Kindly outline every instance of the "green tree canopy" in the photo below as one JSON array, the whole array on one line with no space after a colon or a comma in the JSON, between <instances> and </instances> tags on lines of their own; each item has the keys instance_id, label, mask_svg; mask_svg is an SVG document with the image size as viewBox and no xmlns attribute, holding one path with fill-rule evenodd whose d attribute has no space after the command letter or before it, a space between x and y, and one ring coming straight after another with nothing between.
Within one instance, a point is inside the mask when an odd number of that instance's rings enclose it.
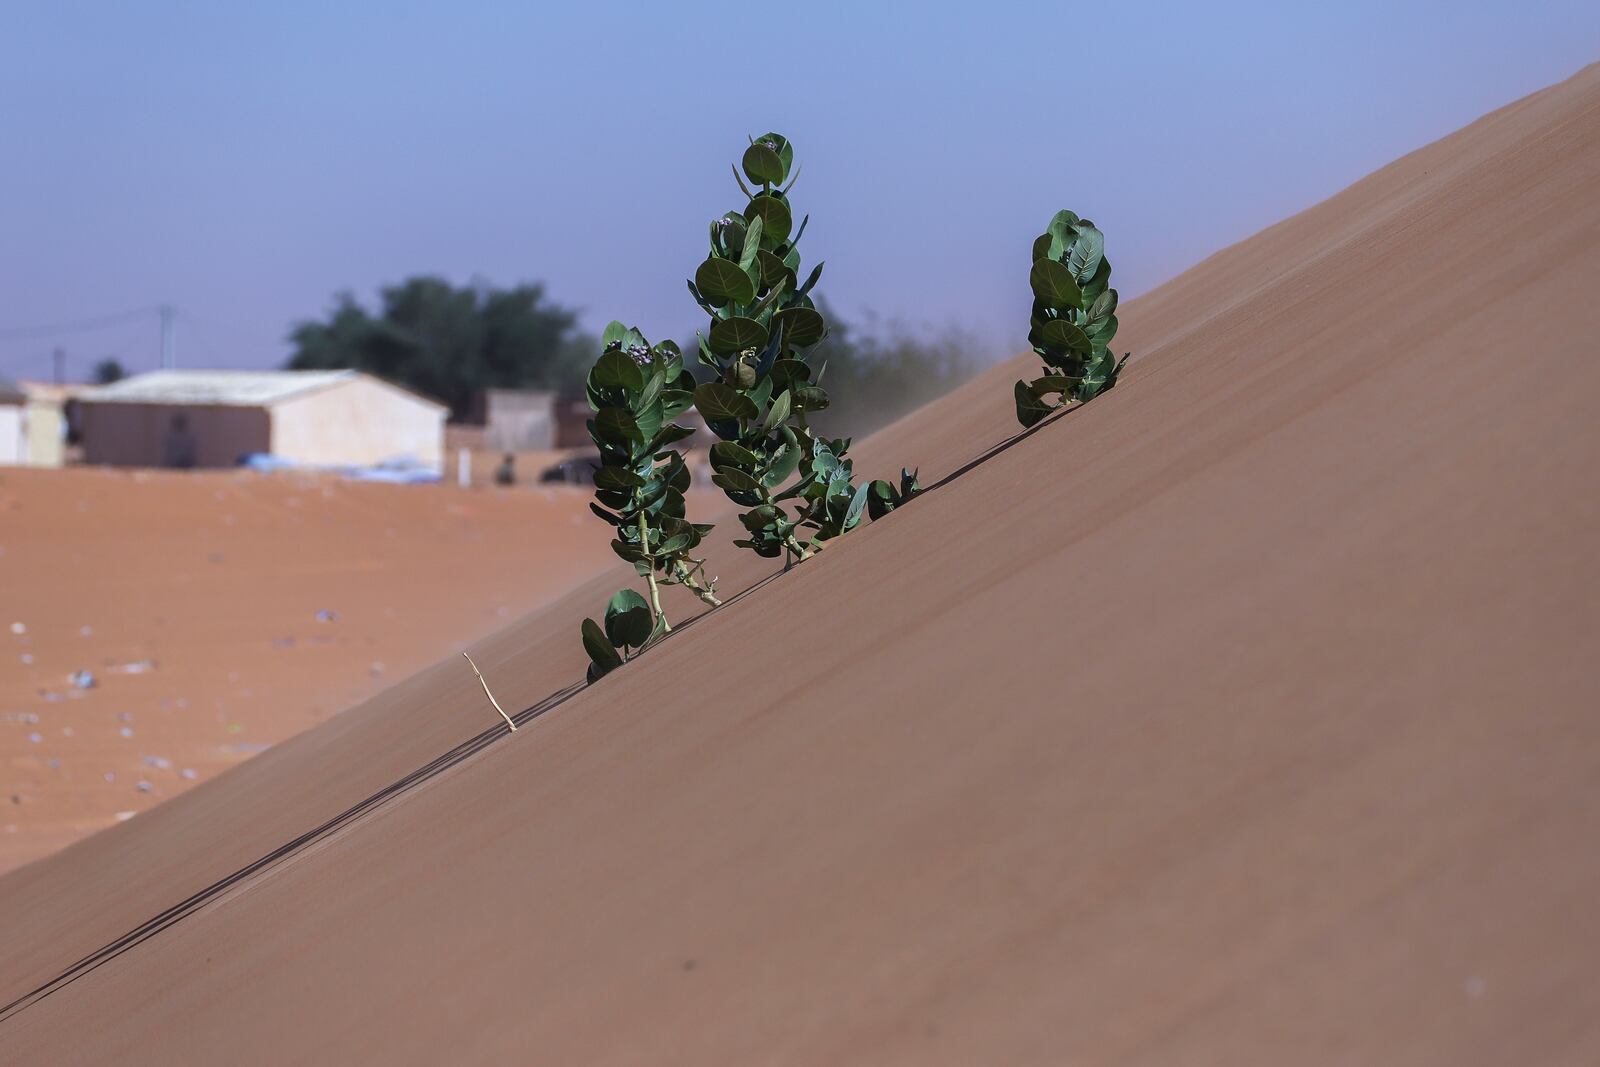
<instances>
[{"instance_id":1,"label":"green tree canopy","mask_svg":"<svg viewBox=\"0 0 1600 1067\"><path fill-rule=\"evenodd\" d=\"M477 283L459 288L438 277L418 276L381 290L378 313L372 314L349 293L340 294L326 320L297 323L289 336L296 349L286 365L291 369L356 369L366 371L446 402L456 418L471 410L475 393L486 388L568 388L581 381L596 344L578 332L576 312L547 300L543 284L533 283L502 290Z\"/></svg>"},{"instance_id":2,"label":"green tree canopy","mask_svg":"<svg viewBox=\"0 0 1600 1067\"><path fill-rule=\"evenodd\" d=\"M92 372L94 383L102 385L112 384L127 377L127 371L118 359L106 358L96 363Z\"/></svg>"}]
</instances>

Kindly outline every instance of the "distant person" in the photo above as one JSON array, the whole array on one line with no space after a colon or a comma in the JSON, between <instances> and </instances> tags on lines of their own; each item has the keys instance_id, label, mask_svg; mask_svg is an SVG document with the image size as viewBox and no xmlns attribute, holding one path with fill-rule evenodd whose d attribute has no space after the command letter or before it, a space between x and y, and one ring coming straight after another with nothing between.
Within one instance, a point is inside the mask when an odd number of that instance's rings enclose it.
<instances>
[{"instance_id":1,"label":"distant person","mask_svg":"<svg viewBox=\"0 0 1600 1067\"><path fill-rule=\"evenodd\" d=\"M163 443L164 466L173 469L193 469L197 464L197 440L189 428L186 414L174 414Z\"/></svg>"},{"instance_id":2,"label":"distant person","mask_svg":"<svg viewBox=\"0 0 1600 1067\"><path fill-rule=\"evenodd\" d=\"M503 459L494 472L494 481L497 486L508 487L516 485L515 458L514 454L508 452L504 455Z\"/></svg>"}]
</instances>

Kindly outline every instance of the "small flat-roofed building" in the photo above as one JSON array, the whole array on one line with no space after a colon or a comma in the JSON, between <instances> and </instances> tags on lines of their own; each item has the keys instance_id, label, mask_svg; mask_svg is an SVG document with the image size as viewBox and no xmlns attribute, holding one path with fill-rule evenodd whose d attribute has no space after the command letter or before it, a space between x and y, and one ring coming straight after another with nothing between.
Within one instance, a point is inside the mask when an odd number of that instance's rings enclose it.
<instances>
[{"instance_id":1,"label":"small flat-roofed building","mask_svg":"<svg viewBox=\"0 0 1600 1067\"><path fill-rule=\"evenodd\" d=\"M0 465L15 465L27 462L27 436L25 414L27 398L19 386L7 379L0 378Z\"/></svg>"},{"instance_id":2,"label":"small flat-roofed building","mask_svg":"<svg viewBox=\"0 0 1600 1067\"><path fill-rule=\"evenodd\" d=\"M229 467L251 454L268 454L298 464L318 467L367 466L404 457L437 470L442 466L446 406L370 375L352 370L298 371L161 370L135 376L85 392L79 398L80 429L86 463L122 466L173 467Z\"/></svg>"}]
</instances>

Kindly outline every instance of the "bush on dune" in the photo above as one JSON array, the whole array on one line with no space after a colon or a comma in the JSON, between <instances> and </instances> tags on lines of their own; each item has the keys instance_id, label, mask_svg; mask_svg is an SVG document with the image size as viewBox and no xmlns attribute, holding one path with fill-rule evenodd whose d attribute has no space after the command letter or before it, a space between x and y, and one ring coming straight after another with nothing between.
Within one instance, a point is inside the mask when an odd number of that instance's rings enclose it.
<instances>
[{"instance_id":1,"label":"bush on dune","mask_svg":"<svg viewBox=\"0 0 1600 1067\"><path fill-rule=\"evenodd\" d=\"M581 630L593 682L671 631L658 596L660 585L682 584L711 606L719 605L702 560L691 554L711 527L687 520L684 495L692 479L682 455L671 446L692 433L672 421L694 406L717 439L709 451L713 482L744 510L737 516L747 535L734 543L792 566L869 518L878 519L921 492L914 471L902 470L900 481L855 483L849 437L827 438L817 428L834 404L822 382L830 354L828 317L812 293L822 273L820 262L801 282L799 244L809 218L795 226L789 197L794 147L779 133L753 139L733 173L748 203L711 223L709 252L687 287L711 322L695 343L704 381L698 382L671 341L650 347L640 332L613 321L587 382L592 436L601 453L593 511L617 530L613 548L647 582L648 596L624 588L609 601L602 624L585 618ZM1124 364L1108 349L1118 326L1103 233L1091 222L1064 209L1034 242L1030 284L1035 296L1028 340L1045 364L1040 378L1014 386L1017 418L1025 427L1112 388ZM886 343L868 335L854 342L842 328L832 339L831 354L839 363L830 387L844 383L861 409L917 406L966 374L970 365L959 343L931 349L902 335Z\"/></svg>"}]
</instances>

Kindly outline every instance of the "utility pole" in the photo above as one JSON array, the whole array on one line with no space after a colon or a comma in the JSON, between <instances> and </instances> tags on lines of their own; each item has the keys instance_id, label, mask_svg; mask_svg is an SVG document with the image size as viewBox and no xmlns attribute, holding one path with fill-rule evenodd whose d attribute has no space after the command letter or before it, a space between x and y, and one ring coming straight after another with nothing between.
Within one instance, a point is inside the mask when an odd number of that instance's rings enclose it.
<instances>
[{"instance_id":1,"label":"utility pole","mask_svg":"<svg viewBox=\"0 0 1600 1067\"><path fill-rule=\"evenodd\" d=\"M175 369L177 365L176 358L176 333L175 310L171 305L164 304L160 306L161 336L161 368L166 369Z\"/></svg>"},{"instance_id":2,"label":"utility pole","mask_svg":"<svg viewBox=\"0 0 1600 1067\"><path fill-rule=\"evenodd\" d=\"M58 345L53 352L53 371L55 384L59 385L64 384L66 351Z\"/></svg>"}]
</instances>

